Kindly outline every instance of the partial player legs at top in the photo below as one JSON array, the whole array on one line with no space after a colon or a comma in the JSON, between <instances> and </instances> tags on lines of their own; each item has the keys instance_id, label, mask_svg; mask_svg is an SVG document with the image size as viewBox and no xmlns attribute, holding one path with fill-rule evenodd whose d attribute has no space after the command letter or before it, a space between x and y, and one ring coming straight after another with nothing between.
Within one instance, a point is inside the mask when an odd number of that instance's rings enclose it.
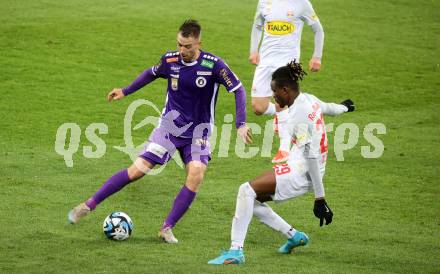
<instances>
[{"instance_id":1,"label":"partial player legs at top","mask_svg":"<svg viewBox=\"0 0 440 274\"><path fill-rule=\"evenodd\" d=\"M280 139L280 146L277 153L272 160L273 163L280 163L286 161L289 154L291 138L287 132L286 125L288 117L288 108L281 108L275 103L271 102L272 98L272 92L270 84L272 73L278 68L274 66L257 66L253 80L251 97L252 95L252 106L253 112L257 115L275 115L274 120L275 121L274 128Z\"/></svg>"}]
</instances>

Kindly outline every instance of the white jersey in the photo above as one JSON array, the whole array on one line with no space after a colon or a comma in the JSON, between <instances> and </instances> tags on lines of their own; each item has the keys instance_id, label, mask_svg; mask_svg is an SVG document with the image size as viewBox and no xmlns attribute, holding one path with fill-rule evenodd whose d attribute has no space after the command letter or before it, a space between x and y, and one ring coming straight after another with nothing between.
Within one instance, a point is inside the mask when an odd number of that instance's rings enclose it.
<instances>
[{"instance_id":1,"label":"white jersey","mask_svg":"<svg viewBox=\"0 0 440 274\"><path fill-rule=\"evenodd\" d=\"M300 51L301 35L304 23L310 25L320 21L315 13L311 4L308 0L260 0L258 4L254 22L257 26L264 27L264 35L260 50L260 62L259 66L272 66L279 67L294 59L300 60Z\"/></svg>"},{"instance_id":2,"label":"white jersey","mask_svg":"<svg viewBox=\"0 0 440 274\"><path fill-rule=\"evenodd\" d=\"M294 143L290 152L287 163L275 165L274 170L276 177L276 189L272 199L277 202L283 201L303 195L314 188L311 176L311 172L308 168L307 159L313 159L318 158L318 166L320 175L322 180L325 173L325 169L327 156L327 138L325 130L325 124L323 119L323 115L328 115L332 116L341 114L349 110L344 105L323 102L313 95L301 92L289 108L288 129Z\"/></svg>"},{"instance_id":3,"label":"white jersey","mask_svg":"<svg viewBox=\"0 0 440 274\"><path fill-rule=\"evenodd\" d=\"M332 116L341 114L347 111L346 107L340 104L328 103L323 102L313 95L306 93L300 93L293 103L289 108L288 129L290 135L292 136L293 144L288 162L292 161L297 162L304 162L308 158L318 158L322 175L325 169L325 165L327 156L327 148L328 142L325 129L324 114Z\"/></svg>"}]
</instances>

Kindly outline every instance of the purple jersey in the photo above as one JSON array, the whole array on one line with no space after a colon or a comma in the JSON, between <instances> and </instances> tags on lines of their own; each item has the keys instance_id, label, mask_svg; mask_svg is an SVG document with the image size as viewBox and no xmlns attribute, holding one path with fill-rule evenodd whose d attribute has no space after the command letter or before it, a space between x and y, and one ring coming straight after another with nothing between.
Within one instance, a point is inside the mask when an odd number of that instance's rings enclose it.
<instances>
[{"instance_id":1,"label":"purple jersey","mask_svg":"<svg viewBox=\"0 0 440 274\"><path fill-rule=\"evenodd\" d=\"M180 128L192 123L179 137L192 138L194 130L197 126L203 124L196 131L199 136L200 129L204 128L203 136L210 135L214 122L214 115L219 86L221 84L225 87L228 92L233 92L241 87L241 83L237 76L233 73L223 60L218 57L206 52L201 51L199 58L195 61L191 63L186 63L182 60L178 51L175 51L166 53L162 56L158 64L151 68L152 73L157 77L168 79L166 103L158 126L162 126L163 118L172 110L177 111L180 115L174 119L174 124Z\"/></svg>"}]
</instances>

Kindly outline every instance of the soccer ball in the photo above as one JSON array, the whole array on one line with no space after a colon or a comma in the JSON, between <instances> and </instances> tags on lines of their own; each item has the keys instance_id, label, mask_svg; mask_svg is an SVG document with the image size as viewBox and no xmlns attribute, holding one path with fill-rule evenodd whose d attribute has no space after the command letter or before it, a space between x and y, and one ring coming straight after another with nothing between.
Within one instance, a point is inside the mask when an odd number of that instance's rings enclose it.
<instances>
[{"instance_id":1,"label":"soccer ball","mask_svg":"<svg viewBox=\"0 0 440 274\"><path fill-rule=\"evenodd\" d=\"M114 212L109 215L105 218L103 225L103 231L107 238L114 240L120 241L128 239L132 232L133 228L133 223L130 217L126 213L120 212Z\"/></svg>"}]
</instances>

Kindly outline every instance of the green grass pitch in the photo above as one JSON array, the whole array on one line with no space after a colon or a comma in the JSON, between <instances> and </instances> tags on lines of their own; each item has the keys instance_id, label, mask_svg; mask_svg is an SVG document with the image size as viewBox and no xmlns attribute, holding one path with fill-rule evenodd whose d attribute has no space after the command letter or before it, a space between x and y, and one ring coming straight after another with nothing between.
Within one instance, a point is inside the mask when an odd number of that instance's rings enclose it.
<instances>
[{"instance_id":1,"label":"green grass pitch","mask_svg":"<svg viewBox=\"0 0 440 274\"><path fill-rule=\"evenodd\" d=\"M175 229L179 245L166 245L156 240L156 234L185 178L184 171L172 162L160 175L146 177L107 200L91 215L75 226L67 225L66 214L70 208L88 197L113 173L131 164L128 156L113 147L124 145L123 120L126 109L134 99L147 98L161 108L164 101L164 80L159 80L121 102L108 104L105 99L106 93L113 88L127 85L144 69L156 63L162 53L175 48L176 29L188 17L200 20L203 28L203 49L223 57L242 80L248 92L248 120L263 126L268 117L257 117L251 113L249 93L254 69L247 61L250 31L257 1L134 1L34 0L10 1L0 0L0 23L0 267L0 273L58 273L71 272L94 273L236 273L438 273L440 269L439 133L437 112L440 106L440 38L439 1L381 0L346 0L312 1L325 29L325 46L322 72L307 76L301 87L328 102L352 98L357 104L357 112L326 120L336 126L346 122L355 123L359 128L361 137L357 145L344 153L345 161L337 161L333 152L334 133L330 133L330 155L325 178L327 199L335 214L334 223L321 229L312 213L313 197L309 195L272 207L295 226L309 234L311 241L309 246L292 255L280 256L275 251L284 241L283 237L253 220L245 247L247 262L242 266L208 266L207 261L217 256L221 248L229 248L230 229L238 186L271 167L269 157L239 159L234 153L234 145L230 145L230 157L218 158L214 154L197 200ZM82 132L79 150L73 157L74 167L68 168L53 147L58 126L66 122L78 123ZM127 242L113 242L105 239L101 226L105 216L116 209L129 213L135 224L134 234ZM84 158L82 148L90 144L83 133L90 123L106 123L109 133L101 136L107 146L106 154L100 159ZM377 135L386 148L381 158L367 159L361 156L361 147L369 144L361 135L368 123L384 123L387 134ZM234 99L221 88L216 119L220 126L226 113L234 113ZM305 26L302 43L302 61L307 63L312 51L312 32ZM136 145L144 141L150 129L145 128L133 132ZM138 122L151 113L143 108L134 118ZM254 146L261 145L262 135L256 135Z\"/></svg>"}]
</instances>

